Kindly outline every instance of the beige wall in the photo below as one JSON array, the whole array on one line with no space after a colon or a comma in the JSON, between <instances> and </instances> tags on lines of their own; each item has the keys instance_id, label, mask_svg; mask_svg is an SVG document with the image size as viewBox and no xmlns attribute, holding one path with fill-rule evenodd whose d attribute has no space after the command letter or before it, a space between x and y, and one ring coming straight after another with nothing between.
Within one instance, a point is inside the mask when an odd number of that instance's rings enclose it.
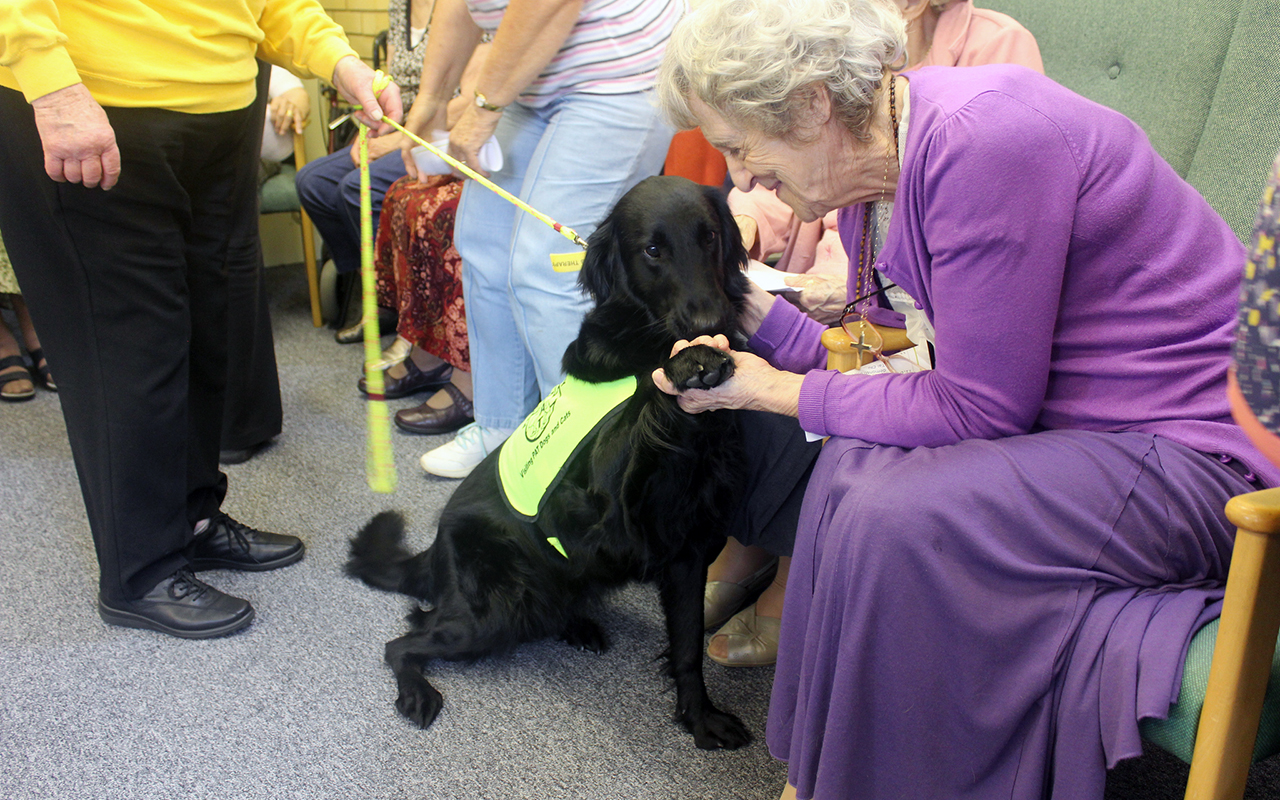
<instances>
[{"instance_id":1,"label":"beige wall","mask_svg":"<svg viewBox=\"0 0 1280 800\"><path fill-rule=\"evenodd\" d=\"M353 48L367 61L372 61L373 41L376 34L387 28L388 20L387 14L388 0L321 0L322 4L336 22L344 28Z\"/></svg>"}]
</instances>

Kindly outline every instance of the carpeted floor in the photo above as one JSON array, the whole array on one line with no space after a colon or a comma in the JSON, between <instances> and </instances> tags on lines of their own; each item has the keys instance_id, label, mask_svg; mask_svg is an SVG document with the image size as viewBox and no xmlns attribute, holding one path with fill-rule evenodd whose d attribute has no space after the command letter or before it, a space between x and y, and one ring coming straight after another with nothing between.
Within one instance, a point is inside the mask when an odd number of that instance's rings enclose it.
<instances>
[{"instance_id":1,"label":"carpeted floor","mask_svg":"<svg viewBox=\"0 0 1280 800\"><path fill-rule=\"evenodd\" d=\"M211 572L204 576L215 586L253 601L258 615L250 629L230 637L200 642L105 626L95 612L96 564L56 395L42 391L33 402L0 406L0 620L0 798L15 800L62 798L388 799L397 798L628 798L776 798L786 771L762 744L772 669L728 670L707 661L708 688L716 702L740 715L758 738L739 752L701 752L671 719L674 703L654 660L665 640L655 591L635 585L618 594L601 619L615 646L603 656L580 653L554 641L526 646L511 657L432 669L446 706L432 729L420 732L395 714L392 678L380 659L384 642L400 633L406 601L367 588L341 575L346 538L376 511L394 507L406 512L417 544L428 543L435 516L456 482L425 476L416 465L419 454L445 440L392 433L400 484L394 496L372 494L364 480L365 406L355 388L362 348L334 344L331 330L311 328L301 270L281 267L268 272L286 417L284 433L275 444L245 464L228 467L227 511L248 524L304 537L309 555L301 564L266 574ZM1185 766L1155 751L1114 771L1109 782L1108 800L1180 798ZM1250 797L1278 797L1280 784L1273 764L1254 769Z\"/></svg>"}]
</instances>

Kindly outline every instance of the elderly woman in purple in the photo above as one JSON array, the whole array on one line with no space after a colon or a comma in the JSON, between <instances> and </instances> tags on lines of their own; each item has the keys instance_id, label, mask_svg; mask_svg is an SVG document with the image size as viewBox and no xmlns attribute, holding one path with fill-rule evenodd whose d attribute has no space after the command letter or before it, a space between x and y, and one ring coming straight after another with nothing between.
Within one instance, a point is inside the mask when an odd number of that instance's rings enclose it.
<instances>
[{"instance_id":1,"label":"elderly woman in purple","mask_svg":"<svg viewBox=\"0 0 1280 800\"><path fill-rule=\"evenodd\" d=\"M1168 714L1190 635L1216 615L1234 538L1221 510L1231 496L1280 479L1231 420L1225 393L1243 248L1223 220L1158 156L1136 124L1023 67L1001 66L890 71L903 52L903 23L889 0L704 0L676 27L658 81L663 110L680 126L696 126L725 155L736 187L767 186L807 221L839 207L851 298L866 294L874 271L915 297L936 332L936 368L915 373L845 374L825 370L820 326L792 305L757 291L746 317L750 352L735 352L737 374L720 387L681 395L685 410L758 409L795 417L804 431L829 438L810 479L796 536L768 729L770 751L790 763L787 796L806 798L1101 798L1107 766L1140 753L1137 720Z\"/></svg>"}]
</instances>

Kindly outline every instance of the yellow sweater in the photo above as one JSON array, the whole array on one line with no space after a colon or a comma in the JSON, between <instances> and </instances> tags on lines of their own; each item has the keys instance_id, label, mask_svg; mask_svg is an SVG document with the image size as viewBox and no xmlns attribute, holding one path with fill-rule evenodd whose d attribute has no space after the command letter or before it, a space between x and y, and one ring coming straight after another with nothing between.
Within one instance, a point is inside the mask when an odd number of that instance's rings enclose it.
<instances>
[{"instance_id":1,"label":"yellow sweater","mask_svg":"<svg viewBox=\"0 0 1280 800\"><path fill-rule=\"evenodd\" d=\"M330 80L338 59L355 54L341 29L327 16L317 0L56 0L0 0L0 85L21 91L28 101L82 81L102 106L155 107L191 113L210 113L244 108L254 100L256 70L255 55L304 76Z\"/></svg>"}]
</instances>

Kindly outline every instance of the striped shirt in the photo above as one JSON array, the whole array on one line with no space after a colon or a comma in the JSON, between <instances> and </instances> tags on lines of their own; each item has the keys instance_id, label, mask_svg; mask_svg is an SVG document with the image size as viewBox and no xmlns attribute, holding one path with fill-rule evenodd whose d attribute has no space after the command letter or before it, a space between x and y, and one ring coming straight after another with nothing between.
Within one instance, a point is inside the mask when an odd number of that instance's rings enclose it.
<instances>
[{"instance_id":1,"label":"striped shirt","mask_svg":"<svg viewBox=\"0 0 1280 800\"><path fill-rule=\"evenodd\" d=\"M614 95L646 91L652 88L668 37L685 10L685 0L584 0L579 19L563 45L544 70L518 97L519 102L532 107L543 107L571 92ZM480 28L491 34L497 30L510 0L466 0L473 20Z\"/></svg>"}]
</instances>

